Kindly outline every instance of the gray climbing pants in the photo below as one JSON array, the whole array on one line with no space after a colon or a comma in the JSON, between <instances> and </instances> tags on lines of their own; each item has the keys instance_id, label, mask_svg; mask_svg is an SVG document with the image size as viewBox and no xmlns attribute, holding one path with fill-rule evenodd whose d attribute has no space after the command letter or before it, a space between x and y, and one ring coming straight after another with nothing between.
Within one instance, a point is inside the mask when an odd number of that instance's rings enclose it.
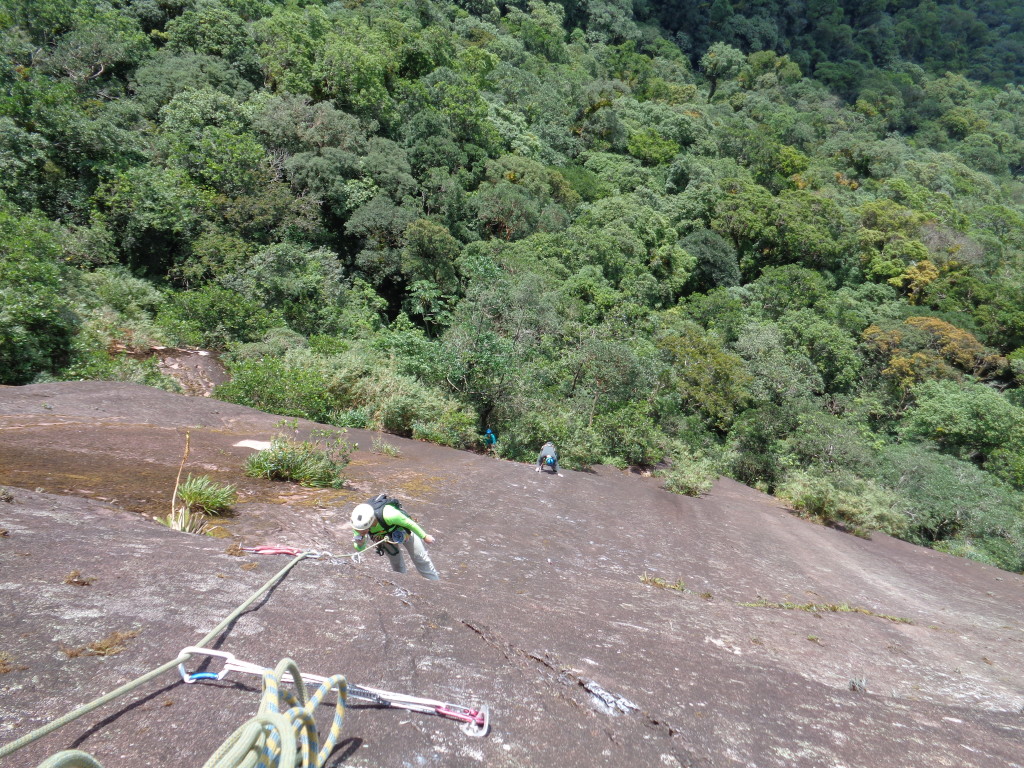
<instances>
[{"instance_id":1,"label":"gray climbing pants","mask_svg":"<svg viewBox=\"0 0 1024 768\"><path fill-rule=\"evenodd\" d=\"M431 580L439 580L439 576L420 537L410 532L401 545L389 545L397 551L393 554L386 550L391 566L394 571L401 573L407 573L406 565L399 546L404 546L420 575Z\"/></svg>"}]
</instances>

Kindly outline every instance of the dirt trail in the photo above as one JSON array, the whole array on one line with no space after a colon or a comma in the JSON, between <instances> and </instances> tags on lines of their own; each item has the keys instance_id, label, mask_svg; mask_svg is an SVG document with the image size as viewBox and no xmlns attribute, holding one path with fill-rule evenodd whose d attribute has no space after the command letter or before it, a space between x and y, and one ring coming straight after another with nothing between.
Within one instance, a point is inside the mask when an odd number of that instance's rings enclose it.
<instances>
[{"instance_id":1,"label":"dirt trail","mask_svg":"<svg viewBox=\"0 0 1024 768\"><path fill-rule=\"evenodd\" d=\"M488 701L494 712L494 734L472 741L444 720L353 706L332 765L549 766L572 756L576 765L954 767L1024 766L1024 578L880 536L864 540L794 518L772 498L725 479L701 500L667 494L653 480L605 468L553 477L524 465L392 437L398 458L369 452L373 434L352 430L348 436L359 443L344 490L318 491L247 479L239 471L250 450L235 444L318 427L211 400L178 396L132 385L76 383L0 389L0 483L13 488L14 501L0 507L0 590L0 648L15 669L0 676L0 739L4 742L173 656L288 561L225 555L228 542L173 533L146 519L166 511L187 429L193 447L187 469L239 484L243 499L222 532L246 544L277 543L347 552L351 504L381 490L400 496L437 541L430 549L443 581L391 574L383 557L357 564L306 563L228 632L221 645L243 658L270 665L286 654L315 674L343 673L354 682L440 698ZM107 768L163 761L196 766L257 706L254 683L185 686L169 677L165 684L33 745L13 765L35 765L45 754L73 744L97 754ZM98 639L116 628L140 632L118 656L67 658L59 649ZM637 712L614 714L592 691L601 689L637 704ZM62 583L71 569L97 579L87 588Z\"/></svg>"}]
</instances>

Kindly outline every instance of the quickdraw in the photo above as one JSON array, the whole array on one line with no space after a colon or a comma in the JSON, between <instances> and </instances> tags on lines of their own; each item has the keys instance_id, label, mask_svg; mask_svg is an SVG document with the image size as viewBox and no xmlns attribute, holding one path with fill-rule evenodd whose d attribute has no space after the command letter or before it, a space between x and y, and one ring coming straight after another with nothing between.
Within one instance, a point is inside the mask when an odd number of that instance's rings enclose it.
<instances>
[{"instance_id":1,"label":"quickdraw","mask_svg":"<svg viewBox=\"0 0 1024 768\"><path fill-rule=\"evenodd\" d=\"M377 547L388 543L389 539L383 538L370 545L362 552L343 554L335 554L329 551L306 550L286 545L260 545L252 547L242 547L241 551L253 554L264 555L287 555L292 556L305 555L305 559L326 559L336 564L343 559L350 559L355 563L362 562L362 555ZM382 554L378 548L378 554Z\"/></svg>"},{"instance_id":2,"label":"quickdraw","mask_svg":"<svg viewBox=\"0 0 1024 768\"><path fill-rule=\"evenodd\" d=\"M431 699L411 696L358 685L347 684L347 696L379 705L427 714L431 714L460 722L460 729L469 736L480 738L486 736L489 730L489 709L486 704L474 708ZM203 655L224 659L223 668L218 672L187 672L184 663L179 664L178 671L185 683L192 683L204 680L222 680L228 673L235 672L263 676L268 670L261 666L240 660L230 653L195 647L187 647L180 652L179 656L190 655ZM333 678L301 673L302 683L324 684ZM286 672L281 678L282 683L294 682L292 675Z\"/></svg>"}]
</instances>

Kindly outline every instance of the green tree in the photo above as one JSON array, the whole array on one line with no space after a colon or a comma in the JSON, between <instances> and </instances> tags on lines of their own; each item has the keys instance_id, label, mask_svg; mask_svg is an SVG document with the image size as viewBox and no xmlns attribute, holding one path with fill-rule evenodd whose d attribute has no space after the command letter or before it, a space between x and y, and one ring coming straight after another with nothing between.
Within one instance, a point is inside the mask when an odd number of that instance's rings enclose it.
<instances>
[{"instance_id":1,"label":"green tree","mask_svg":"<svg viewBox=\"0 0 1024 768\"><path fill-rule=\"evenodd\" d=\"M935 452L926 445L910 443L884 448L874 470L874 478L902 497L897 507L909 520L909 539L1015 571L1024 569L1024 534L1020 512L1021 495L1013 493L1007 486L969 462Z\"/></svg>"},{"instance_id":2,"label":"green tree","mask_svg":"<svg viewBox=\"0 0 1024 768\"><path fill-rule=\"evenodd\" d=\"M717 287L726 287L740 285L740 274L735 250L719 234L707 229L697 229L682 239L679 244L697 261L693 273L687 285L688 289L700 292L704 292Z\"/></svg>"},{"instance_id":3,"label":"green tree","mask_svg":"<svg viewBox=\"0 0 1024 768\"><path fill-rule=\"evenodd\" d=\"M743 53L737 49L723 42L717 42L710 46L700 60L700 66L709 81L709 89L708 100L713 99L721 81L738 73L745 60Z\"/></svg>"},{"instance_id":4,"label":"green tree","mask_svg":"<svg viewBox=\"0 0 1024 768\"><path fill-rule=\"evenodd\" d=\"M166 169L155 166L141 166L125 171L97 190L96 200L99 210L116 239L129 266L155 276L165 275L173 265L186 259L191 241L201 229L203 220L213 209L212 195L201 189L180 169Z\"/></svg>"},{"instance_id":5,"label":"green tree","mask_svg":"<svg viewBox=\"0 0 1024 768\"><path fill-rule=\"evenodd\" d=\"M408 226L405 233L406 241L402 259L403 271L410 281L423 280L430 282L444 293L453 294L459 289L456 262L461 251L461 245L450 233L447 229L426 219L418 219Z\"/></svg>"},{"instance_id":6,"label":"green tree","mask_svg":"<svg viewBox=\"0 0 1024 768\"><path fill-rule=\"evenodd\" d=\"M118 12L108 10L86 15L74 28L63 35L46 57L43 64L44 71L66 78L81 88L109 78L114 75L125 73L142 61L151 50L151 45L135 19Z\"/></svg>"},{"instance_id":7,"label":"green tree","mask_svg":"<svg viewBox=\"0 0 1024 768\"><path fill-rule=\"evenodd\" d=\"M851 391L859 382L863 361L859 352L857 339L853 335L823 318L809 308L785 313L778 322L790 349L799 350L814 364L826 390L833 393Z\"/></svg>"},{"instance_id":8,"label":"green tree","mask_svg":"<svg viewBox=\"0 0 1024 768\"><path fill-rule=\"evenodd\" d=\"M325 93L318 56L330 34L331 25L325 10L319 6L309 5L302 8L276 6L270 14L256 21L252 26L252 34L255 42L261 68L267 81L276 91L294 94L306 94L319 97Z\"/></svg>"},{"instance_id":9,"label":"green tree","mask_svg":"<svg viewBox=\"0 0 1024 768\"><path fill-rule=\"evenodd\" d=\"M788 347L778 326L771 322L749 323L741 332L735 346L736 350L746 362L748 370L752 377L750 392L756 402L784 408L798 408L801 402L812 398L824 391L824 382L811 360L801 351Z\"/></svg>"},{"instance_id":10,"label":"green tree","mask_svg":"<svg viewBox=\"0 0 1024 768\"><path fill-rule=\"evenodd\" d=\"M536 228L540 218L540 210L536 197L522 186L503 180L497 183L482 186L472 198L481 234L506 240L516 240L531 234Z\"/></svg>"},{"instance_id":11,"label":"green tree","mask_svg":"<svg viewBox=\"0 0 1024 768\"><path fill-rule=\"evenodd\" d=\"M629 153L647 165L655 166L670 162L680 151L679 145L663 136L655 129L645 128L631 133L627 146Z\"/></svg>"},{"instance_id":12,"label":"green tree","mask_svg":"<svg viewBox=\"0 0 1024 768\"><path fill-rule=\"evenodd\" d=\"M716 337L693 324L681 324L661 333L656 342L667 358L668 367L666 371L670 386L677 391L684 408L699 415L708 425L723 432L727 431L736 417L746 407L752 382L741 357L727 351Z\"/></svg>"},{"instance_id":13,"label":"green tree","mask_svg":"<svg viewBox=\"0 0 1024 768\"><path fill-rule=\"evenodd\" d=\"M245 77L253 78L259 70L248 27L240 16L220 0L199 0L195 5L169 21L165 31L168 49L175 52L190 52L222 58L231 63Z\"/></svg>"},{"instance_id":14,"label":"green tree","mask_svg":"<svg viewBox=\"0 0 1024 768\"><path fill-rule=\"evenodd\" d=\"M328 37L322 48L319 70L322 78L324 95L334 99L341 108L362 117L375 119L387 123L395 119L395 105L388 88L388 81L393 75L395 61L379 45L373 45L374 37L365 28L352 30L353 35L333 35Z\"/></svg>"},{"instance_id":15,"label":"green tree","mask_svg":"<svg viewBox=\"0 0 1024 768\"><path fill-rule=\"evenodd\" d=\"M982 463L998 448L1024 446L1024 410L1014 405L990 387L979 383L944 381L928 381L914 387L912 391L916 402L904 419L900 430L906 437L932 441L942 449L960 457Z\"/></svg>"},{"instance_id":16,"label":"green tree","mask_svg":"<svg viewBox=\"0 0 1024 768\"><path fill-rule=\"evenodd\" d=\"M517 8L509 7L505 20L510 29L520 38L527 50L540 55L553 62L564 62L568 57L564 41L565 37L564 22L565 12L563 6L557 3L546 3L541 0L530 0L528 7L530 12L525 13Z\"/></svg>"},{"instance_id":17,"label":"green tree","mask_svg":"<svg viewBox=\"0 0 1024 768\"><path fill-rule=\"evenodd\" d=\"M80 323L67 296L67 287L59 265L59 244L50 224L36 216L18 216L6 204L0 210L0 384L16 385L29 383L39 372L55 373L70 357L72 339Z\"/></svg>"},{"instance_id":18,"label":"green tree","mask_svg":"<svg viewBox=\"0 0 1024 768\"><path fill-rule=\"evenodd\" d=\"M213 349L224 350L230 342L253 342L262 339L267 331L285 324L280 315L266 310L259 304L234 291L217 286L207 285L198 289L175 294L158 312L156 322L178 343Z\"/></svg>"},{"instance_id":19,"label":"green tree","mask_svg":"<svg viewBox=\"0 0 1024 768\"><path fill-rule=\"evenodd\" d=\"M235 291L259 307L280 312L289 327L305 335L338 333L344 330L341 318L344 302L344 272L336 254L325 248L310 248L291 243L278 243L258 249L247 260L228 273L221 276L219 282L222 287ZM260 334L258 330L246 335L251 336Z\"/></svg>"},{"instance_id":20,"label":"green tree","mask_svg":"<svg viewBox=\"0 0 1024 768\"><path fill-rule=\"evenodd\" d=\"M157 118L161 109L183 91L213 91L228 97L232 102L241 103L253 93L254 86L244 79L229 63L218 57L186 51L175 53L164 47L142 63L131 73L130 84L133 95L133 102L142 108L144 114L153 119Z\"/></svg>"}]
</instances>

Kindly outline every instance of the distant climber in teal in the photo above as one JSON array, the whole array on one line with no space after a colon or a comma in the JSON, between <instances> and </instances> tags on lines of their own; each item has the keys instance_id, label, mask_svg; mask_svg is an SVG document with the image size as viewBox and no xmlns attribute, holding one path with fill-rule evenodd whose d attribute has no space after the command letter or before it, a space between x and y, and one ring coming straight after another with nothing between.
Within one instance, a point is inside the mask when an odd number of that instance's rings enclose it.
<instances>
[{"instance_id":1,"label":"distant climber in teal","mask_svg":"<svg viewBox=\"0 0 1024 768\"><path fill-rule=\"evenodd\" d=\"M492 429L488 428L483 437L483 441L487 454L494 454L497 438Z\"/></svg>"},{"instance_id":2,"label":"distant climber in teal","mask_svg":"<svg viewBox=\"0 0 1024 768\"><path fill-rule=\"evenodd\" d=\"M405 574L406 567L399 544L404 546L420 575L430 580L440 579L423 543L434 543L434 537L426 533L419 524L403 511L399 501L382 494L364 503L359 504L352 510L353 544L357 552L363 552L372 543L385 541L377 546L378 554L386 554L394 571Z\"/></svg>"}]
</instances>

